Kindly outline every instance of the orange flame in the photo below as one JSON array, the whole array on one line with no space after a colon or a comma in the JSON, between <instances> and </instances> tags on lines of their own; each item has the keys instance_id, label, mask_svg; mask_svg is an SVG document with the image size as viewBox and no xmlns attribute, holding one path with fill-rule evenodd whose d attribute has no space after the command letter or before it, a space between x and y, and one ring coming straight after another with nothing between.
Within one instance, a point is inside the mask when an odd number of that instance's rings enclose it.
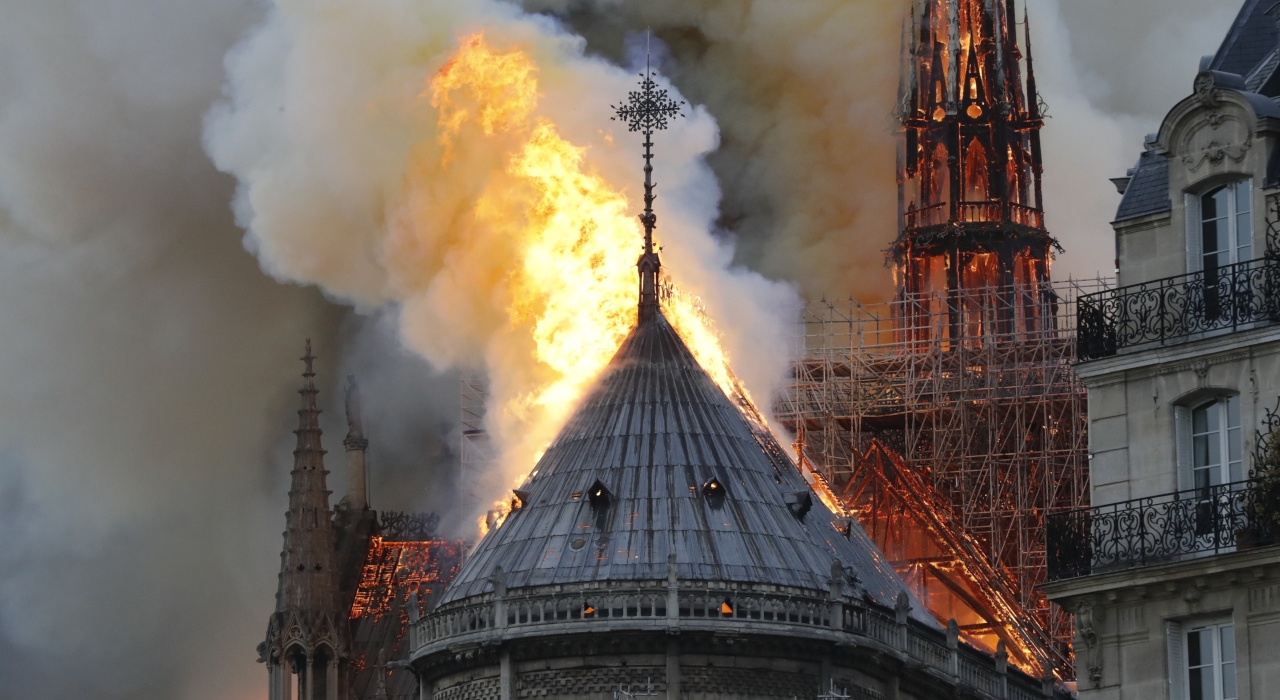
<instances>
[{"instance_id":1,"label":"orange flame","mask_svg":"<svg viewBox=\"0 0 1280 700\"><path fill-rule=\"evenodd\" d=\"M524 389L501 405L489 407L489 415L520 426L518 444L505 446L504 454L518 486L637 321L637 262L643 232L622 189L608 182L590 167L587 150L564 139L554 123L537 113L537 65L519 47L497 52L478 34L464 38L455 56L433 77L426 93L438 112L439 139L448 165L456 142L464 133L477 138L510 140L519 145L508 154L503 178L496 178L475 201L474 220L516 246L522 263L507 273L505 311L509 325L531 339L535 368ZM749 404L746 392L733 375L719 337L696 298L676 291L663 296L667 317L705 369L729 396ZM500 525L512 508L508 501L496 501L493 509L479 520L481 534Z\"/></svg>"}]
</instances>

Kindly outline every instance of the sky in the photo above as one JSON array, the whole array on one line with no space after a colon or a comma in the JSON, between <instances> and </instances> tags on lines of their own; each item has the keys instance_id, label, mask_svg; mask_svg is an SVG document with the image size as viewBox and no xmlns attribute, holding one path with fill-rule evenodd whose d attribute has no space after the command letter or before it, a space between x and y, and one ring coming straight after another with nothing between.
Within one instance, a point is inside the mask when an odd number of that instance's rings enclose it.
<instances>
[{"instance_id":1,"label":"sky","mask_svg":"<svg viewBox=\"0 0 1280 700\"><path fill-rule=\"evenodd\" d=\"M273 602L304 337L315 340L333 484L343 484L339 385L348 372L360 376L371 442L372 498L378 508L438 511L454 534L474 534L458 507L458 377L408 344L400 301L359 296L270 258L243 203L255 193L254 167L227 157L210 125L215 105L242 98L256 84L234 79L249 36L264 42L255 62L288 55L292 34L271 43L276 20L300 4L245 0L0 0L0 457L0 698L265 698L265 672L253 660ZM664 40L659 66L686 98L706 111L705 169L688 176L722 198L711 235L730 251L730 267L803 297L883 295L888 278L878 254L892 238L892 162L884 169L901 3L888 0L814 0L812 17L767 0L528 0L524 10L543 13L539 31L584 35L586 57L624 64L634 59L637 29L649 25ZM1215 50L1236 12L1236 3L1207 0L1030 0L1039 82L1052 116L1045 127L1047 223L1066 247L1053 274L1086 278L1110 273L1113 243L1109 222L1119 198L1107 178L1124 174L1169 108L1190 92L1199 57ZM366 47L329 30L348 0L315 0L318 46L337 67ZM387 11L418 11L434 3L379 0ZM492 15L524 21L514 7Z\"/></svg>"}]
</instances>

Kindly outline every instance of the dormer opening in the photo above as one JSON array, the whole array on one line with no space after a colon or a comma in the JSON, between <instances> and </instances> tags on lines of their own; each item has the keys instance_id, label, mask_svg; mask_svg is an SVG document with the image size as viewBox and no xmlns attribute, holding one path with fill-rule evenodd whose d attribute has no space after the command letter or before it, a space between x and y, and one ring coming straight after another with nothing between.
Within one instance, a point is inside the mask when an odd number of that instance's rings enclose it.
<instances>
[{"instance_id":1,"label":"dormer opening","mask_svg":"<svg viewBox=\"0 0 1280 700\"><path fill-rule=\"evenodd\" d=\"M725 486L714 476L702 483L701 491L702 495L713 508L718 508L723 505L726 493Z\"/></svg>"},{"instance_id":2,"label":"dormer opening","mask_svg":"<svg viewBox=\"0 0 1280 700\"><path fill-rule=\"evenodd\" d=\"M807 490L797 491L787 495L786 499L787 507L793 515L803 522L805 515L811 510L813 503L811 493Z\"/></svg>"},{"instance_id":3,"label":"dormer opening","mask_svg":"<svg viewBox=\"0 0 1280 700\"><path fill-rule=\"evenodd\" d=\"M603 481L597 479L586 491L586 500L591 506L591 513L594 517L596 530L603 530L608 526L609 518L609 505L613 505L613 495L605 485Z\"/></svg>"},{"instance_id":4,"label":"dormer opening","mask_svg":"<svg viewBox=\"0 0 1280 700\"><path fill-rule=\"evenodd\" d=\"M612 500L612 495L607 488L598 478L587 491L588 496L588 500L593 510L599 512L607 510Z\"/></svg>"}]
</instances>

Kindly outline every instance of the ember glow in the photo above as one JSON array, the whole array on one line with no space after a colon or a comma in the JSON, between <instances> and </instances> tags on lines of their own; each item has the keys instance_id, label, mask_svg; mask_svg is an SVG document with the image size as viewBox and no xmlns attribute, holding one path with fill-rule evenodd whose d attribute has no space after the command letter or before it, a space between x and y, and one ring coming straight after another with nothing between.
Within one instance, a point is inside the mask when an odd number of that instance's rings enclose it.
<instances>
[{"instance_id":1,"label":"ember glow","mask_svg":"<svg viewBox=\"0 0 1280 700\"><path fill-rule=\"evenodd\" d=\"M510 327L531 329L535 362L530 386L489 411L500 420L514 420L525 428L516 449L506 452L517 487L637 321L638 277L635 266L644 234L627 195L591 169L588 150L565 139L555 124L538 113L538 71L530 56L517 47L494 50L480 33L463 39L459 50L432 79L427 92L438 111L438 126L446 164L456 155L454 140L469 126L490 139L514 137L519 145L504 165L509 179L494 180L479 195L473 213L477 224L516 246L520 265L509 272L504 305ZM746 392L730 370L728 357L697 299L669 285L662 302L669 320L726 394L748 401ZM501 499L479 521L481 535L501 523L513 508L508 499Z\"/></svg>"}]
</instances>

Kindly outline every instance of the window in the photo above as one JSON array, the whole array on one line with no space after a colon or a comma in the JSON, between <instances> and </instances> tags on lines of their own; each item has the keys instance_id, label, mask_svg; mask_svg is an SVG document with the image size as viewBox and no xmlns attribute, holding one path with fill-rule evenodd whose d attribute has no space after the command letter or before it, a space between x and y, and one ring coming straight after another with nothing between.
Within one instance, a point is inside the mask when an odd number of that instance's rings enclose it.
<instances>
[{"instance_id":1,"label":"window","mask_svg":"<svg viewBox=\"0 0 1280 700\"><path fill-rule=\"evenodd\" d=\"M1246 179L1212 189L1198 197L1199 220L1198 235L1194 241L1199 252L1196 268L1209 273L1221 267L1252 259L1252 222L1251 218L1252 180Z\"/></svg>"},{"instance_id":2,"label":"window","mask_svg":"<svg viewBox=\"0 0 1280 700\"><path fill-rule=\"evenodd\" d=\"M1179 490L1202 489L1240 481L1245 479L1239 394L1218 397L1188 406L1175 406Z\"/></svg>"},{"instance_id":3,"label":"window","mask_svg":"<svg viewBox=\"0 0 1280 700\"><path fill-rule=\"evenodd\" d=\"M1170 700L1237 700L1236 688L1234 628L1230 622L1205 623L1183 623L1170 621L1167 625Z\"/></svg>"}]
</instances>

